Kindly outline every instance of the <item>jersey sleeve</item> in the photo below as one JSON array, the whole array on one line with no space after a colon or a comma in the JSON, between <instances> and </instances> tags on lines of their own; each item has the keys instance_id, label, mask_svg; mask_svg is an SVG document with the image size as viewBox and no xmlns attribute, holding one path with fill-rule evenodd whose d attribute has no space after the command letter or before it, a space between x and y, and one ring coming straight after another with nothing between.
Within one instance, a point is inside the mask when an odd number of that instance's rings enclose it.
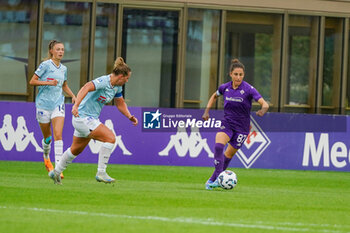
<instances>
[{"instance_id":1,"label":"jersey sleeve","mask_svg":"<svg viewBox=\"0 0 350 233\"><path fill-rule=\"evenodd\" d=\"M42 62L34 73L40 78L43 77L43 76L47 70L48 68L48 66L46 62Z\"/></svg>"},{"instance_id":2,"label":"jersey sleeve","mask_svg":"<svg viewBox=\"0 0 350 233\"><path fill-rule=\"evenodd\" d=\"M93 80L92 81L95 86L95 90L102 89L103 89L109 86L109 76L104 76L97 78Z\"/></svg>"},{"instance_id":3,"label":"jersey sleeve","mask_svg":"<svg viewBox=\"0 0 350 233\"><path fill-rule=\"evenodd\" d=\"M252 86L251 87L251 94L254 100L257 101L261 98L262 98L261 94Z\"/></svg>"},{"instance_id":4,"label":"jersey sleeve","mask_svg":"<svg viewBox=\"0 0 350 233\"><path fill-rule=\"evenodd\" d=\"M118 89L118 90L114 97L117 98L119 98L123 96L122 94L123 88L121 87L119 88Z\"/></svg>"},{"instance_id":5,"label":"jersey sleeve","mask_svg":"<svg viewBox=\"0 0 350 233\"><path fill-rule=\"evenodd\" d=\"M64 74L64 81L67 81L67 69L66 67Z\"/></svg>"},{"instance_id":6,"label":"jersey sleeve","mask_svg":"<svg viewBox=\"0 0 350 233\"><path fill-rule=\"evenodd\" d=\"M223 95L225 88L225 84L221 84L223 85L220 85L216 93L218 95L216 96L220 96Z\"/></svg>"}]
</instances>

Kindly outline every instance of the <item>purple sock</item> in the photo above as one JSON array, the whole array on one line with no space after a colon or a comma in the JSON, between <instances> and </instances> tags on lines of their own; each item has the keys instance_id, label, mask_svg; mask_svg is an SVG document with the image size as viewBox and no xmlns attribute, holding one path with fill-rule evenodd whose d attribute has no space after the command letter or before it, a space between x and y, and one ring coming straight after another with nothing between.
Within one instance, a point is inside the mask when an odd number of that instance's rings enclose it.
<instances>
[{"instance_id":1,"label":"purple sock","mask_svg":"<svg viewBox=\"0 0 350 233\"><path fill-rule=\"evenodd\" d=\"M224 162L223 171L226 170L232 158L227 158L225 155L224 158Z\"/></svg>"},{"instance_id":2,"label":"purple sock","mask_svg":"<svg viewBox=\"0 0 350 233\"><path fill-rule=\"evenodd\" d=\"M210 178L211 181L215 181L218 175L223 171L224 161L224 156L223 152L224 148L224 145L220 143L217 143L216 142L214 150L215 148L214 159L215 169L211 177Z\"/></svg>"}]
</instances>

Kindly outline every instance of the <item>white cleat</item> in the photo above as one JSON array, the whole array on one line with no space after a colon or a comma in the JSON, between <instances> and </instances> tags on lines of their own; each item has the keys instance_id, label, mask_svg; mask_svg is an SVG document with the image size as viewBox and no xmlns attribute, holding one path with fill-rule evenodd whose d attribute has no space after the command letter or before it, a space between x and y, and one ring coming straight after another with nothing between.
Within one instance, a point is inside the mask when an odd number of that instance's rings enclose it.
<instances>
[{"instance_id":1,"label":"white cleat","mask_svg":"<svg viewBox=\"0 0 350 233\"><path fill-rule=\"evenodd\" d=\"M54 182L54 184L61 185L62 185L61 181L61 177L60 174L56 173L55 170L51 170L48 174L48 175Z\"/></svg>"},{"instance_id":2,"label":"white cleat","mask_svg":"<svg viewBox=\"0 0 350 233\"><path fill-rule=\"evenodd\" d=\"M106 172L97 172L96 176L95 177L98 182L110 183L114 183L115 181L115 179L110 177Z\"/></svg>"}]
</instances>

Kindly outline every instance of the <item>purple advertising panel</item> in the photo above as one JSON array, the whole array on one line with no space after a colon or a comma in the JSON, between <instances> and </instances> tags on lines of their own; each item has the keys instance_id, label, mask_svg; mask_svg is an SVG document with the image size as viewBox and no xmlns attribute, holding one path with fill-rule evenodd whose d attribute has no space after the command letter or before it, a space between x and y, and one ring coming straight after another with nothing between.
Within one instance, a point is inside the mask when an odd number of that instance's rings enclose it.
<instances>
[{"instance_id":1,"label":"purple advertising panel","mask_svg":"<svg viewBox=\"0 0 350 233\"><path fill-rule=\"evenodd\" d=\"M343 116L307 114L269 113L262 117L258 117L252 111L250 132L242 147L233 158L229 167L280 169L350 171L350 141L349 116ZM130 107L130 112L138 118L139 125L135 126L113 106L105 106L102 111L100 121L112 130L116 136L116 143L109 163L123 164L165 165L174 166L213 166L215 137L216 133L221 126L222 110L210 110L210 120L204 122L201 118L204 110ZM27 161L42 161L42 134L35 117L35 104L19 102L0 102L0 160ZM82 163L97 163L101 142L92 140L85 149L74 161ZM71 122L71 105L67 103L65 123L63 131L64 151L71 145L74 129ZM51 151L51 161L54 155L52 146Z\"/></svg>"}]
</instances>

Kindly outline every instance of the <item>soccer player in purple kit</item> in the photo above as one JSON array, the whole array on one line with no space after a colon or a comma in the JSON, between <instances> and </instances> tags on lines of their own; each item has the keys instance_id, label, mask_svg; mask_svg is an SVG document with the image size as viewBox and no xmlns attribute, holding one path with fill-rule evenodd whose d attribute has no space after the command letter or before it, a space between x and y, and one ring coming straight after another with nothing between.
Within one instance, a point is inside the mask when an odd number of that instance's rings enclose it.
<instances>
[{"instance_id":1,"label":"soccer player in purple kit","mask_svg":"<svg viewBox=\"0 0 350 233\"><path fill-rule=\"evenodd\" d=\"M214 153L214 159L215 169L212 175L205 184L205 188L208 190L212 190L214 188L220 187L217 180L218 175L227 168L233 156L241 147L249 134L250 128L250 113L253 99L261 105L261 109L256 112L256 115L263 116L268 110L269 106L256 89L252 86L243 80L245 73L245 67L238 59L234 59L231 61L230 72L231 81L220 85L217 91L213 94L209 100L205 111L202 117L205 121L209 119L209 111L213 104L219 96L223 95L224 101L224 118L222 121L222 125L219 131L216 135ZM224 146L228 143L227 148L224 153Z\"/></svg>"}]
</instances>

